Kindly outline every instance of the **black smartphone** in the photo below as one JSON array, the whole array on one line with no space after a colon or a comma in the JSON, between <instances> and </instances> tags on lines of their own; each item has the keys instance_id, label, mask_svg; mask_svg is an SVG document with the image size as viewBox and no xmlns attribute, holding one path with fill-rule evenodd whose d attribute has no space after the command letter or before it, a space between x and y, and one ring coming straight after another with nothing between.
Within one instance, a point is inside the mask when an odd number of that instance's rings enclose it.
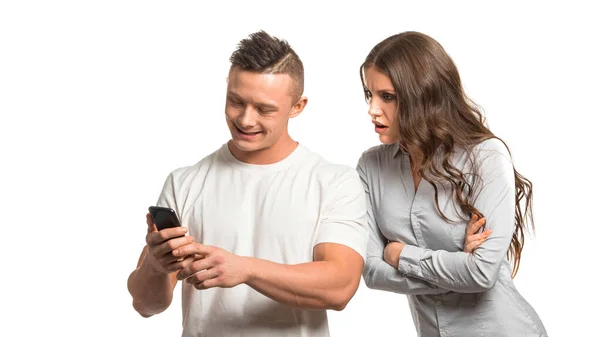
<instances>
[{"instance_id":1,"label":"black smartphone","mask_svg":"<svg viewBox=\"0 0 600 337\"><path fill-rule=\"evenodd\" d=\"M180 222L174 210L170 208L154 206L150 206L148 209L151 215L156 226L159 231L166 228L172 228L181 226Z\"/></svg>"}]
</instances>

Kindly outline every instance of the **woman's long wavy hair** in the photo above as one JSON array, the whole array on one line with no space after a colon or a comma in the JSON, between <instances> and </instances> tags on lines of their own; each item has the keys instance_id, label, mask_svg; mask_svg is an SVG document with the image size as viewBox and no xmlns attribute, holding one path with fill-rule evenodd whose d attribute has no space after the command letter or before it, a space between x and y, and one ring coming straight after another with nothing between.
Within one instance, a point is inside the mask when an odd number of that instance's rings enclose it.
<instances>
[{"instance_id":1,"label":"woman's long wavy hair","mask_svg":"<svg viewBox=\"0 0 600 337\"><path fill-rule=\"evenodd\" d=\"M417 32L404 32L387 38L373 48L360 68L361 80L365 88L364 70L371 66L386 74L390 79L396 92L398 109L396 121L399 125L399 141L403 148L413 147L422 151L423 157L419 170L420 176L434 187L437 210L444 219L451 222L441 211L438 201L438 184L446 183L452 187L451 194L463 214L474 214L483 215L472 205L476 188L463 172L452 164L451 155L456 148L466 150L476 171L477 167L472 150L474 145L491 138L498 138L486 127L482 113L475 103L470 100L464 92L457 68L451 58L437 41L427 35ZM525 221L529 219L531 231L535 231L532 210L532 185L530 181L518 173L514 168L516 202L515 211L515 228L507 255L513 263L513 279L518 272L524 241L524 233L527 229Z\"/></svg>"}]
</instances>

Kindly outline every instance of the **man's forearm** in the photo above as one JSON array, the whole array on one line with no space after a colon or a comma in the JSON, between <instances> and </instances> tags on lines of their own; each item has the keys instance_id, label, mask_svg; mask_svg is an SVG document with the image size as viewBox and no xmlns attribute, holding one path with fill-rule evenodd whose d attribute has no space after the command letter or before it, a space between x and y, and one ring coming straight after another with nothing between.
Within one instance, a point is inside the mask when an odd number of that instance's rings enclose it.
<instances>
[{"instance_id":1,"label":"man's forearm","mask_svg":"<svg viewBox=\"0 0 600 337\"><path fill-rule=\"evenodd\" d=\"M246 284L268 297L278 302L293 306L305 308L342 310L350 300L356 291L360 280L353 277L344 277L345 273L342 266L338 263L326 261L318 261L294 265L286 265L248 257L246 261L249 271L249 278Z\"/></svg>"},{"instance_id":2,"label":"man's forearm","mask_svg":"<svg viewBox=\"0 0 600 337\"><path fill-rule=\"evenodd\" d=\"M146 262L146 247L140 264L130 275L128 279L128 289L133 299L133 306L136 311L144 317L149 317L164 311L168 308L172 300L173 294L173 281L170 275L155 270Z\"/></svg>"}]
</instances>

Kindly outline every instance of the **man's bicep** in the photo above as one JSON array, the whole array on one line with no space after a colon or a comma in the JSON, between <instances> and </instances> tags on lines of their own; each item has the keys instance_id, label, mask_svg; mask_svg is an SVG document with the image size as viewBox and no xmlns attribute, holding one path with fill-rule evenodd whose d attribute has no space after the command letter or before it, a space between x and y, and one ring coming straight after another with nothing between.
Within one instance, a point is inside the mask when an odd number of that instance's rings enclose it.
<instances>
[{"instance_id":1,"label":"man's bicep","mask_svg":"<svg viewBox=\"0 0 600 337\"><path fill-rule=\"evenodd\" d=\"M361 277L362 270L364 266L364 260L361 254L351 247L342 244L334 243L320 243L314 247L313 254L314 254L313 261L320 261L329 262L337 267L336 270L341 272L353 281L359 282Z\"/></svg>"}]
</instances>

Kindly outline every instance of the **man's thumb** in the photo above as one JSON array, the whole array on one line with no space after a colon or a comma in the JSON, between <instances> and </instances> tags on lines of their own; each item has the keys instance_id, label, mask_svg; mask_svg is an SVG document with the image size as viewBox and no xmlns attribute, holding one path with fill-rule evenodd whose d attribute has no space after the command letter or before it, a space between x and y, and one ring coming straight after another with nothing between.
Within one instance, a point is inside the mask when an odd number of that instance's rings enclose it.
<instances>
[{"instance_id":1,"label":"man's thumb","mask_svg":"<svg viewBox=\"0 0 600 337\"><path fill-rule=\"evenodd\" d=\"M151 214L149 212L146 216L146 220L148 227L148 233L154 232L158 230L157 229L155 225Z\"/></svg>"}]
</instances>

